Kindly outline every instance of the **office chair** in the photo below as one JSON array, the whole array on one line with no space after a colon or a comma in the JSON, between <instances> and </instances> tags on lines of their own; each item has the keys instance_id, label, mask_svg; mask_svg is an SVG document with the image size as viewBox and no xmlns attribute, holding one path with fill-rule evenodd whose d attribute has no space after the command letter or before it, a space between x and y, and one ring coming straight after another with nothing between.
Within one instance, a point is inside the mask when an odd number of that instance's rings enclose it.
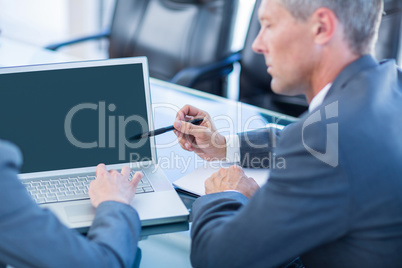
<instances>
[{"instance_id":1,"label":"office chair","mask_svg":"<svg viewBox=\"0 0 402 268\"><path fill-rule=\"evenodd\" d=\"M398 0L384 0L384 8L385 14L382 19L379 32L378 41L375 48L376 57L378 60L387 59L395 59L397 63L401 63L401 57L402 19L402 1Z\"/></svg>"},{"instance_id":2,"label":"office chair","mask_svg":"<svg viewBox=\"0 0 402 268\"><path fill-rule=\"evenodd\" d=\"M46 46L47 49L56 50L60 47L98 38L109 38L109 58L115 58L137 56L148 56L150 76L156 78L199 89L222 96L226 75L231 72L232 67L228 66L219 70L209 70L207 65L218 61L231 54L231 45L237 8L239 0L116 0L115 9L110 28L102 33L57 44Z\"/></svg>"},{"instance_id":3,"label":"office chair","mask_svg":"<svg viewBox=\"0 0 402 268\"><path fill-rule=\"evenodd\" d=\"M271 79L270 75L266 72L266 68L264 56L256 53L252 50L251 46L260 29L260 25L258 19L258 10L261 0L257 0L252 15L248 31L246 36L244 48L240 51L236 52L219 62L204 66L205 69L212 73L216 70L232 67L235 62L239 62L241 66L239 86L239 101L240 101L282 113L297 117L307 109L308 105L304 96L296 96L292 97L288 96L283 96L273 93L270 85ZM199 75L203 75L201 71L193 76L196 77Z\"/></svg>"}]
</instances>

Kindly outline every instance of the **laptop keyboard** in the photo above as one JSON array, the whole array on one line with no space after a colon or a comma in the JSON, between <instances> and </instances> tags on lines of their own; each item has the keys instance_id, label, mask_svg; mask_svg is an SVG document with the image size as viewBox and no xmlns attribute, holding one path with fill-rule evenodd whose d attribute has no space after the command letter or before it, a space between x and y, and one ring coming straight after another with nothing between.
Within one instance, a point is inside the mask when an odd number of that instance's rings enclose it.
<instances>
[{"instance_id":1,"label":"laptop keyboard","mask_svg":"<svg viewBox=\"0 0 402 268\"><path fill-rule=\"evenodd\" d=\"M62 177L58 178L39 178L22 180L22 182L33 199L39 204L85 199L89 199L88 190L91 181L95 179L95 173L88 174L79 174L75 176ZM146 176L143 172L144 175L137 187L136 194L148 193L149 192L154 192L154 189ZM131 171L130 180L134 174L137 171Z\"/></svg>"}]
</instances>

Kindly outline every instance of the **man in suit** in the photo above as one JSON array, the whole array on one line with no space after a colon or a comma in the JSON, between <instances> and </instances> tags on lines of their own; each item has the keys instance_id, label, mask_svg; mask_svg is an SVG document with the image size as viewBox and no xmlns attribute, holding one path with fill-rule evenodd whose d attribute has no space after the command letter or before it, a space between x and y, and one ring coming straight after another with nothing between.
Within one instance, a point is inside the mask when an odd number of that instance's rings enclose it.
<instances>
[{"instance_id":1,"label":"man in suit","mask_svg":"<svg viewBox=\"0 0 402 268\"><path fill-rule=\"evenodd\" d=\"M127 180L131 171L127 166L120 173L115 170L108 172L103 164L97 165L97 179L92 181L89 190L92 203L96 209L95 219L86 237L64 226L50 211L39 208L29 195L17 176L22 162L21 153L15 146L8 142L0 140L0 267L5 267L7 263L13 267L133 267L137 250L137 244L141 226L137 212L129 205L134 197L136 186L143 175L136 173L131 181Z\"/></svg>"},{"instance_id":2,"label":"man in suit","mask_svg":"<svg viewBox=\"0 0 402 268\"><path fill-rule=\"evenodd\" d=\"M259 8L260 32L253 45L254 51L263 54L272 78L272 89L277 93L291 95L304 93L310 105L309 110L296 121L279 132L269 128L239 134L235 137L224 137L218 133L210 117L206 112L191 106L185 106L178 113L174 128L183 149L193 151L206 160L227 158L240 162L243 166L268 168L271 163L270 179L261 188L237 166L220 170L205 181L206 195L196 200L192 210L192 241L191 262L196 267L278 267L288 263L299 256L305 267L402 267L402 138L402 73L393 61L377 62L372 55L383 7L382 0L312 0L308 1L286 0L263 0ZM206 117L199 127L185 122L187 117ZM280 167L273 166L269 155L285 161Z\"/></svg>"}]
</instances>

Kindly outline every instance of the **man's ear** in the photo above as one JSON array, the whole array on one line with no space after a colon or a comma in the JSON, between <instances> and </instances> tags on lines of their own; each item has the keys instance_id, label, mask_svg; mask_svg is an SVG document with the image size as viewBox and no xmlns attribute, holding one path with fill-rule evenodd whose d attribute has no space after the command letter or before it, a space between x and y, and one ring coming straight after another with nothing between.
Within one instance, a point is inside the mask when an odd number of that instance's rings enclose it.
<instances>
[{"instance_id":1,"label":"man's ear","mask_svg":"<svg viewBox=\"0 0 402 268\"><path fill-rule=\"evenodd\" d=\"M313 31L314 39L317 44L323 45L329 42L334 36L339 26L339 22L334 12L327 8L323 7L316 10L311 17L313 24Z\"/></svg>"}]
</instances>

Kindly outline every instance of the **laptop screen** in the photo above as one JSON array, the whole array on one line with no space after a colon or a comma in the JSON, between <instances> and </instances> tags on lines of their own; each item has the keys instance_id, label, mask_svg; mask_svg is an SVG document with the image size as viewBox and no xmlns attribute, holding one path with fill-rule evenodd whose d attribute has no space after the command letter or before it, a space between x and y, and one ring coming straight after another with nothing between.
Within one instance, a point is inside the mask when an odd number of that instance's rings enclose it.
<instances>
[{"instance_id":1,"label":"laptop screen","mask_svg":"<svg viewBox=\"0 0 402 268\"><path fill-rule=\"evenodd\" d=\"M64 64L56 64L47 70L43 66L40 70L30 69L26 71L20 67L19 72L0 73L0 138L13 142L22 150L24 162L21 173L26 173L95 166L100 163L115 164L152 159L151 148L149 138L130 142L127 138L149 130L143 68L142 62L125 64L63 68Z\"/></svg>"}]
</instances>

